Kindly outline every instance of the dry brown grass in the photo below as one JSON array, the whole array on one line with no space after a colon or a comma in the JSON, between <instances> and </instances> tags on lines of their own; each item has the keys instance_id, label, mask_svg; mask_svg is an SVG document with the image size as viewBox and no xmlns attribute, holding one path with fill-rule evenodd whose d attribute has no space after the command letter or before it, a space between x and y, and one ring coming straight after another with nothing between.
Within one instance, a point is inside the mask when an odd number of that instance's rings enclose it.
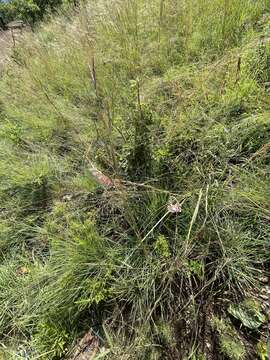
<instances>
[{"instance_id":1,"label":"dry brown grass","mask_svg":"<svg viewBox=\"0 0 270 360\"><path fill-rule=\"evenodd\" d=\"M10 29L6 31L0 30L0 71L3 67L3 66L8 59L9 54L10 50L14 47L14 43ZM27 28L21 32L21 30L13 30L14 34L15 44L19 44L18 43L22 37L23 33L29 28Z\"/></svg>"}]
</instances>

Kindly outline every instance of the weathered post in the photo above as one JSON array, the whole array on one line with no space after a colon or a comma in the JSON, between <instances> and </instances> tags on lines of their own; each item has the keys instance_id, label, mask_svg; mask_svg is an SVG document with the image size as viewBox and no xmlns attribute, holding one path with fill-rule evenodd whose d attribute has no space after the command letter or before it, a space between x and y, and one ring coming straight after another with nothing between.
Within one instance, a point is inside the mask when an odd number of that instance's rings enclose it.
<instances>
[{"instance_id":1,"label":"weathered post","mask_svg":"<svg viewBox=\"0 0 270 360\"><path fill-rule=\"evenodd\" d=\"M22 34L22 30L25 25L23 21L21 20L16 20L18 21L13 21L7 24L7 27L11 32L13 43L14 48L16 45L16 39L14 31L15 30L19 29L21 34Z\"/></svg>"}]
</instances>

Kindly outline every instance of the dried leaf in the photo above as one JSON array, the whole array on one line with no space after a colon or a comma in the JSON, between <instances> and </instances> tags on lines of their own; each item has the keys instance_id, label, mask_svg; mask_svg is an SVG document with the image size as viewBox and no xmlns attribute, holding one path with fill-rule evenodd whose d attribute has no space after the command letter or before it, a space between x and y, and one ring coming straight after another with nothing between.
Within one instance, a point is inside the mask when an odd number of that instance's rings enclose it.
<instances>
[{"instance_id":1,"label":"dried leaf","mask_svg":"<svg viewBox=\"0 0 270 360\"><path fill-rule=\"evenodd\" d=\"M69 360L93 360L95 357L99 348L99 341L97 337L93 335L91 331L88 331L80 341L75 350L74 356Z\"/></svg>"}]
</instances>

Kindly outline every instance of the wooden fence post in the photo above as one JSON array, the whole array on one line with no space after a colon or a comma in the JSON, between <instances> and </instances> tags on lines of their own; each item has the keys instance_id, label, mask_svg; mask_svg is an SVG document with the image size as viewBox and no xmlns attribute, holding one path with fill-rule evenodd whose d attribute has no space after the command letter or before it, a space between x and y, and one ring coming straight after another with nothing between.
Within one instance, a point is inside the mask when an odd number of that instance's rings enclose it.
<instances>
[{"instance_id":1,"label":"wooden fence post","mask_svg":"<svg viewBox=\"0 0 270 360\"><path fill-rule=\"evenodd\" d=\"M16 37L14 31L14 30L19 29L21 34L22 34L22 30L25 25L23 21L19 20L15 21L13 21L8 24L7 23L7 27L11 32L13 43L14 48L16 45Z\"/></svg>"}]
</instances>

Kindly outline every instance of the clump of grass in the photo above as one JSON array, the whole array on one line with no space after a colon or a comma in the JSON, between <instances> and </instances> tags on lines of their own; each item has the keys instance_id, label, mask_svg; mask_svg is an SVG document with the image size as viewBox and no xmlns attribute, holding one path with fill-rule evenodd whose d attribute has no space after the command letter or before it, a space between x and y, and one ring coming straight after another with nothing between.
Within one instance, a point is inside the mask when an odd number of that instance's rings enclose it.
<instances>
[{"instance_id":1,"label":"clump of grass","mask_svg":"<svg viewBox=\"0 0 270 360\"><path fill-rule=\"evenodd\" d=\"M213 325L217 330L220 336L221 349L223 353L231 359L233 360L237 360L244 359L246 355L245 347L244 346L241 341L238 337L237 333L228 322L228 321L229 320L219 319L215 317L213 319Z\"/></svg>"}]
</instances>

